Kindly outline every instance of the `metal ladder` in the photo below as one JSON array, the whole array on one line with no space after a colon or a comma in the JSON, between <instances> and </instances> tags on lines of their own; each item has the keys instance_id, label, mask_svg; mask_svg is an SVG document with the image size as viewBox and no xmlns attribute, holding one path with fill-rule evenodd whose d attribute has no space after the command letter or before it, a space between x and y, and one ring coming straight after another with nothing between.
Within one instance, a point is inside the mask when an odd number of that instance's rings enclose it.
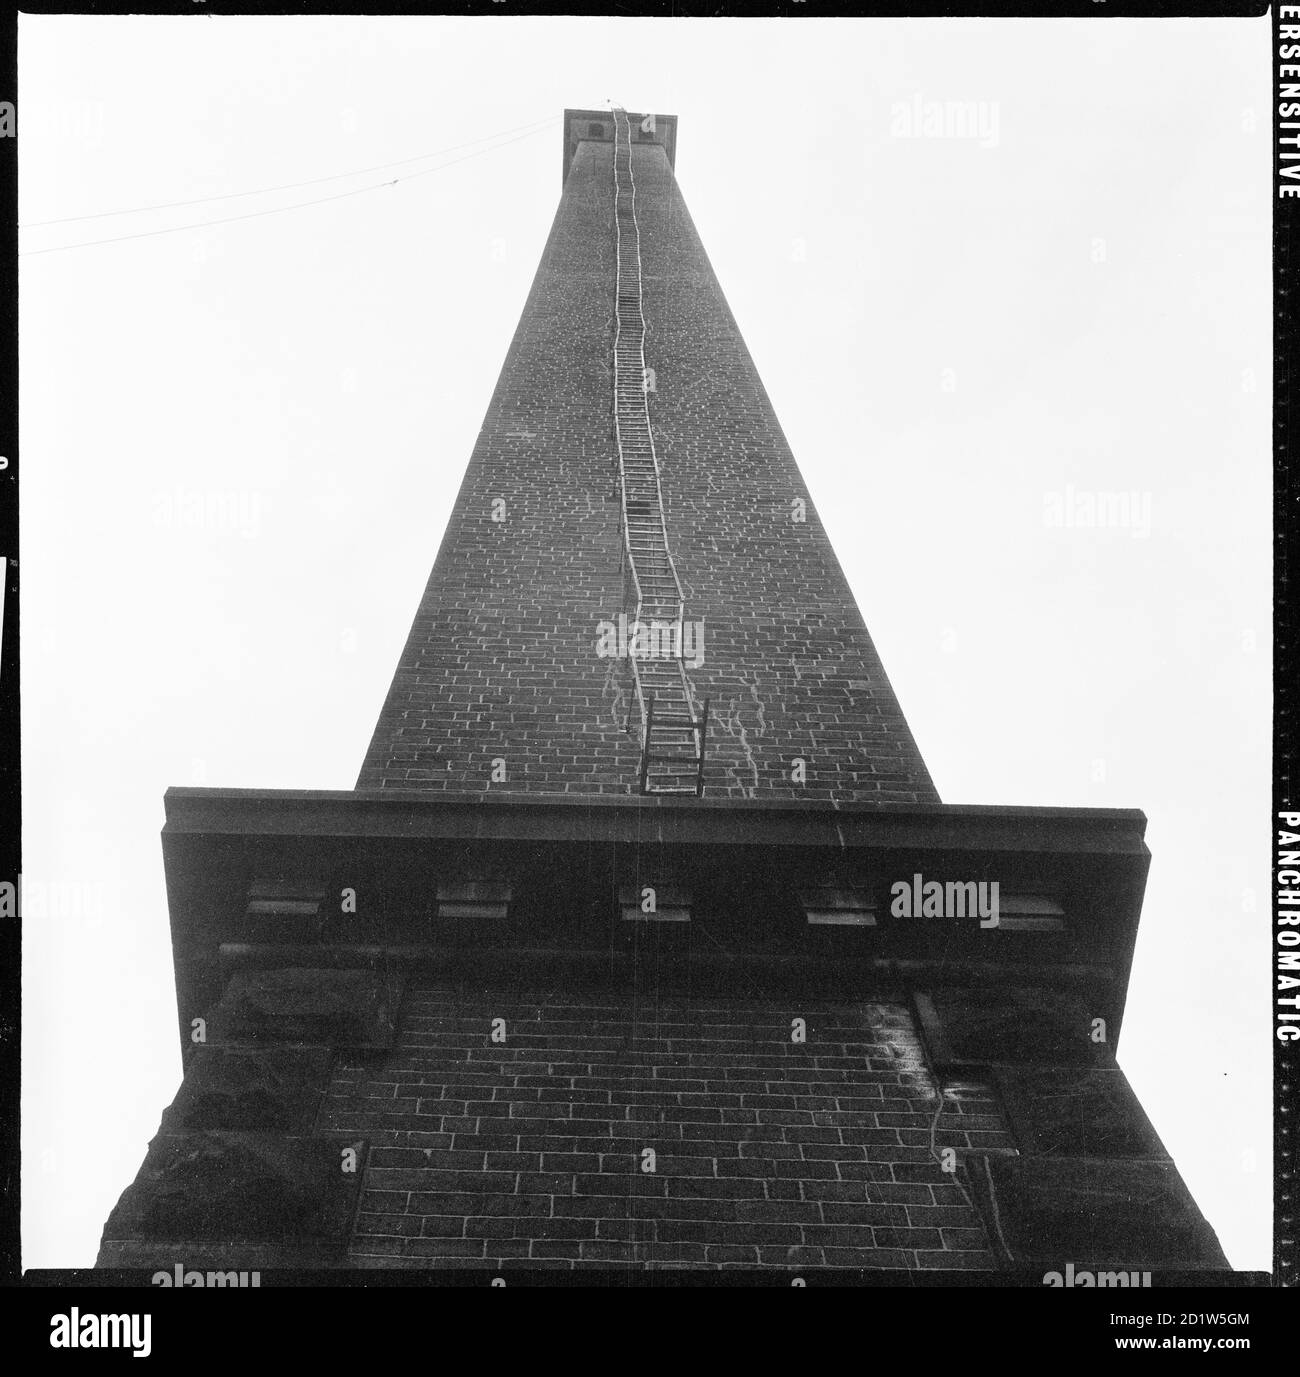
<instances>
[{"instance_id":1,"label":"metal ladder","mask_svg":"<svg viewBox=\"0 0 1300 1377\"><path fill-rule=\"evenodd\" d=\"M708 699L698 714L683 661L685 602L668 542L659 473L648 411L640 242L631 154L630 122L624 109L614 107L614 191L616 242L616 304L614 350L614 419L619 465L625 561L631 576L636 609L633 627L642 629L643 638L630 638L629 655L642 727L639 785L641 794L703 794ZM648 639L648 655L638 644Z\"/></svg>"}]
</instances>

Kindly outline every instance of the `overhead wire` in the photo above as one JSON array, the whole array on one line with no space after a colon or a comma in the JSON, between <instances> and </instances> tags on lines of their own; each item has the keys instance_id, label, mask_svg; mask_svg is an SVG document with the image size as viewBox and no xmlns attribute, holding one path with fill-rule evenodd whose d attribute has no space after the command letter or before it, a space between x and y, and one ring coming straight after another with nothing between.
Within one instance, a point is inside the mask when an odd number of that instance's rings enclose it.
<instances>
[{"instance_id":1,"label":"overhead wire","mask_svg":"<svg viewBox=\"0 0 1300 1377\"><path fill-rule=\"evenodd\" d=\"M494 139L526 130L530 131L555 122L555 117L549 117L545 120L534 121L421 155L321 177L255 189L194 198L184 200L64 217L19 225L20 230L176 208L266 194L320 184L423 161Z\"/></svg>"},{"instance_id":2,"label":"overhead wire","mask_svg":"<svg viewBox=\"0 0 1300 1377\"><path fill-rule=\"evenodd\" d=\"M555 124L556 118L537 128L429 168L420 169L395 178L327 196L242 214L101 239L20 251L19 258L122 242L129 240L175 233L283 213L335 201L428 175L459 163L534 136Z\"/></svg>"}]
</instances>

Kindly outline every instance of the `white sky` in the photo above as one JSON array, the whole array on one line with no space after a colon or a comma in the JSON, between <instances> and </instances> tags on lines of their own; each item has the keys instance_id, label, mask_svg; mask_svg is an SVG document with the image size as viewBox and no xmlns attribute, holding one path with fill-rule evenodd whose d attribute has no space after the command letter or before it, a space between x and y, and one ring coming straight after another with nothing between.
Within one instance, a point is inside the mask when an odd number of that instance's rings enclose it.
<instances>
[{"instance_id":1,"label":"white sky","mask_svg":"<svg viewBox=\"0 0 1300 1377\"><path fill-rule=\"evenodd\" d=\"M90 1265L106 1215L134 1172L181 1075L159 834L167 785L351 788L545 240L560 192L561 109L615 103L679 115L678 179L945 802L1142 807L1154 856L1119 1059L1237 1268L1270 1267L1269 721L1270 705L1270 195L1268 21L709 21L21 17L19 218L23 223L300 182L432 152L554 118L542 132L402 183L284 214L21 260L24 799L24 1264ZM24 251L245 213L392 179L401 168L263 196L29 230ZM921 100L986 102L990 139L897 137L899 110ZM1151 529L1050 527L1046 504L1069 493L1132 492ZM62 914L36 915L39 884L64 886Z\"/></svg>"}]
</instances>

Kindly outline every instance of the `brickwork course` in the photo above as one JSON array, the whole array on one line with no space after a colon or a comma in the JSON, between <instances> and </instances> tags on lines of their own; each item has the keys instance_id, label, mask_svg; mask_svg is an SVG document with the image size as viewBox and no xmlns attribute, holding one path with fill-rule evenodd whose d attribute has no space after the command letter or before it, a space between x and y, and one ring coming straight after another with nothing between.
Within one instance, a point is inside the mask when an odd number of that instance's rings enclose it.
<instances>
[{"instance_id":1,"label":"brickwork course","mask_svg":"<svg viewBox=\"0 0 1300 1377\"><path fill-rule=\"evenodd\" d=\"M743 1000L650 1000L626 994L553 993L543 1004L508 989L466 993L426 983L407 994L394 1051L380 1059L347 1058L336 1072L323 1113L329 1132L367 1137L372 1151L350 1257L358 1265L648 1264L983 1269L994 1265L963 1175L943 1171L934 1147L1007 1149L1012 1143L988 1086L972 1081L947 1086L942 1110L905 1003L816 1004L789 1010ZM484 1036L490 1019L503 1019L504 1045ZM791 1040L795 1017L805 1020L806 1041Z\"/></svg>"}]
</instances>

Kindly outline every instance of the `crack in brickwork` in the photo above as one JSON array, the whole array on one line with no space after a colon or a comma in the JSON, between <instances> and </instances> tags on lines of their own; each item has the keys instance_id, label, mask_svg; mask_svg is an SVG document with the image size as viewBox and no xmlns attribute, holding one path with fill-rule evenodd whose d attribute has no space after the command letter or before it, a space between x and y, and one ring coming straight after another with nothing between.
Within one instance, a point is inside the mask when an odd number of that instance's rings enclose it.
<instances>
[{"instance_id":1,"label":"crack in brickwork","mask_svg":"<svg viewBox=\"0 0 1300 1377\"><path fill-rule=\"evenodd\" d=\"M612 720L620 731L626 730L626 724L630 706L626 689L621 682L623 666L621 661L611 658L608 663L605 685L606 694L611 700L611 708Z\"/></svg>"},{"instance_id":2,"label":"crack in brickwork","mask_svg":"<svg viewBox=\"0 0 1300 1377\"><path fill-rule=\"evenodd\" d=\"M744 796L751 798L756 796L760 782L759 765L749 738L749 734L741 715L744 704L739 701L733 701L726 709L716 714L716 723L737 740L743 757L743 765L752 772L752 785L747 786L743 784L739 786Z\"/></svg>"}]
</instances>

